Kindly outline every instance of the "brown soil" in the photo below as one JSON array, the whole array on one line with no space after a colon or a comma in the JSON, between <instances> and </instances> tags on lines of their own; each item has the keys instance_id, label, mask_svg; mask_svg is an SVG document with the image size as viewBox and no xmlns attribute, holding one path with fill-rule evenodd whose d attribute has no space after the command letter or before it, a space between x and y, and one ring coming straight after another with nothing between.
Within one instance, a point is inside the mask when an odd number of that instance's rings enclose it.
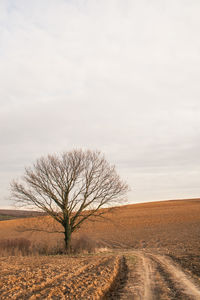
<instances>
[{"instance_id":1,"label":"brown soil","mask_svg":"<svg viewBox=\"0 0 200 300\"><path fill-rule=\"evenodd\" d=\"M120 268L121 272L125 272L126 276L122 282L119 280L115 286L115 290L112 286L111 292L108 292L105 299L116 299L127 300L131 299L156 300L196 300L200 299L200 286L196 281L191 274L185 273L182 268L168 257L154 253L139 250L137 251L130 251L124 252L124 256L126 259L125 264L126 268Z\"/></svg>"},{"instance_id":2,"label":"brown soil","mask_svg":"<svg viewBox=\"0 0 200 300\"><path fill-rule=\"evenodd\" d=\"M9 289L1 285L0 289L3 294L4 299L14 299L15 295L19 299L35 299L29 297L46 297L46 299L98 299L104 295L104 299L167 299L200 299L200 246L199 242L200 236L200 199L189 200L169 201L130 205L119 207L112 213L108 213L103 221L88 222L83 225L79 232L75 233L74 237L85 235L95 241L99 245L113 252L112 258L108 258L107 255L93 258L78 258L73 262L59 260L52 262L49 256L46 263L41 262L42 257L38 258L40 266L35 263L32 270L24 258L2 258L0 262L4 280L11 285ZM34 243L43 241L51 245L62 240L64 236L57 234L48 235L41 232L16 232L17 227L23 225L37 224L37 218L32 219L4 221L0 222L0 239L21 237L29 239ZM42 217L42 224L49 227L49 221L47 217ZM50 265L49 272L43 271L43 266L48 265L48 259ZM26 274L27 269L32 274L36 274L34 278ZM23 273L31 279L26 281ZM70 298L73 295L80 298ZM118 260L118 256L125 256ZM13 264L19 266L13 268ZM31 289L35 290L31 295Z\"/></svg>"},{"instance_id":3,"label":"brown soil","mask_svg":"<svg viewBox=\"0 0 200 300\"><path fill-rule=\"evenodd\" d=\"M17 259L13 257L1 259L1 284L0 282L1 299L68 299L99 299L108 289L112 283L118 271L118 267L120 263L120 258L115 256L95 256L84 258L71 258L63 256L61 257L28 257L22 258L18 257Z\"/></svg>"}]
</instances>

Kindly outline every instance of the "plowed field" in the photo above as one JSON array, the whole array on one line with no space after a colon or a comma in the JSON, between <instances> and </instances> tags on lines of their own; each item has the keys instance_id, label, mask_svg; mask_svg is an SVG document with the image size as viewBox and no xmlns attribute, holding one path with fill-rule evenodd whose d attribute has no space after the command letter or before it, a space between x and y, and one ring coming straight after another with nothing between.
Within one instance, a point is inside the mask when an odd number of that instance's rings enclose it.
<instances>
[{"instance_id":1,"label":"plowed field","mask_svg":"<svg viewBox=\"0 0 200 300\"><path fill-rule=\"evenodd\" d=\"M120 261L119 256L109 256L101 257L95 256L88 258L71 258L63 256L61 257L18 257L2 258L0 259L1 267L1 276L0 289L1 299L85 299L99 299L107 290L117 274Z\"/></svg>"},{"instance_id":2,"label":"plowed field","mask_svg":"<svg viewBox=\"0 0 200 300\"><path fill-rule=\"evenodd\" d=\"M104 299L109 300L114 299L175 300L200 300L200 199L168 201L123 206L118 208L112 213L107 213L106 218L101 222L85 223L77 233L73 234L75 238L85 235L99 246L106 248L108 253L78 257L56 256L31 256L27 257L11 256L0 257L0 268L1 272L0 287L0 299ZM16 231L18 225L25 224L27 220L0 221L0 239L21 237L30 240L32 244L42 241L53 245L63 240L63 236L57 234L47 235L40 232L22 232ZM49 227L46 216L40 222ZM31 224L39 221L35 218L30 220Z\"/></svg>"}]
</instances>

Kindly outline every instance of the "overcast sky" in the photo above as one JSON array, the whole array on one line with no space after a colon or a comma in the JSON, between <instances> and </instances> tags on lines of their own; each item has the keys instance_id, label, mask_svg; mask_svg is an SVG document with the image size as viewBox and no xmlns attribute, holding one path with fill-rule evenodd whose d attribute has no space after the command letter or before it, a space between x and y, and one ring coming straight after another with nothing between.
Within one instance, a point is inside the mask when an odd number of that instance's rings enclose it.
<instances>
[{"instance_id":1,"label":"overcast sky","mask_svg":"<svg viewBox=\"0 0 200 300\"><path fill-rule=\"evenodd\" d=\"M98 149L105 153L107 160L116 165L118 172L129 184L132 191L128 194L129 203L179 198L200 197L200 37L200 0L79 0L0 0L0 190L0 207L7 207L12 204L9 200L9 184L12 179L22 175L26 166L30 166L38 158L49 153L56 153L75 148Z\"/></svg>"}]
</instances>

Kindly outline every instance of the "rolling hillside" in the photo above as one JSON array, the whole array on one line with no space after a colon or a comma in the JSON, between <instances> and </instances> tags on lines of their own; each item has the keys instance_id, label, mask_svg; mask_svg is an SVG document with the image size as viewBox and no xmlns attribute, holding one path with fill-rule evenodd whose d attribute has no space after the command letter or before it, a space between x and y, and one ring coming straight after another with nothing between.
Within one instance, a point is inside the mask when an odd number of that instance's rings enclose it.
<instances>
[{"instance_id":1,"label":"rolling hillside","mask_svg":"<svg viewBox=\"0 0 200 300\"><path fill-rule=\"evenodd\" d=\"M6 256L4 252L0 258L3 282L0 288L2 299L31 299L37 293L38 299L46 299L47 295L55 296L59 299L71 299L80 298L84 295L85 299L126 299L180 299L200 299L200 247L199 243L200 233L200 199L189 199L187 200L179 200L128 205L115 208L112 212L106 214L106 218L100 221L90 222L85 223L78 232L73 234L73 241L80 238L94 242L96 246L100 246L106 252L100 253L97 248L98 253L88 256L87 254L68 256L63 255L49 256L40 255L23 257L17 253L12 256ZM0 243L7 239L25 238L25 241L29 240L34 247L55 247L62 243L63 235L58 233L50 234L40 231L31 232L25 230L31 227L47 229L56 228L51 219L46 216L2 221L0 223ZM9 288L7 287L9 279Z\"/></svg>"},{"instance_id":2,"label":"rolling hillside","mask_svg":"<svg viewBox=\"0 0 200 300\"><path fill-rule=\"evenodd\" d=\"M88 222L83 225L78 232L74 233L75 237L82 235L87 235L87 237L99 242L108 247L123 248L154 248L166 251L179 248L182 251L189 251L193 249L200 250L199 240L200 234L200 199L191 199L189 200L180 200L156 202L137 204L127 205L115 208L113 212L106 214L105 219L92 222ZM29 218L25 220L23 219L4 221L0 221L0 239L7 237L23 237L28 238L34 241L46 241L49 243L53 243L63 239L62 234L48 234L44 232L33 232L30 236L30 232L19 232L15 230L23 224L23 226L31 227L37 222L37 218L33 219ZM39 225L49 228L51 222L48 217L40 217Z\"/></svg>"},{"instance_id":3,"label":"rolling hillside","mask_svg":"<svg viewBox=\"0 0 200 300\"><path fill-rule=\"evenodd\" d=\"M42 214L43 216L43 213L38 212L34 211L18 210L4 209L0 209L0 221L5 220L10 220L20 218L24 218L38 216Z\"/></svg>"}]
</instances>

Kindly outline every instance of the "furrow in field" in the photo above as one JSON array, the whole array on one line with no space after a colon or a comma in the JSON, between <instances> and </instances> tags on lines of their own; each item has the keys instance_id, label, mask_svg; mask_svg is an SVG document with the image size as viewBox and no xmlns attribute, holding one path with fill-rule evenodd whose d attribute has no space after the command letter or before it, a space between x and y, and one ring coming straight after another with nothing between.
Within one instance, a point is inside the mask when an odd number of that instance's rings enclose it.
<instances>
[{"instance_id":1,"label":"furrow in field","mask_svg":"<svg viewBox=\"0 0 200 300\"><path fill-rule=\"evenodd\" d=\"M64 258L63 261L56 261L51 264L47 264L47 266L41 266L41 271L38 266L34 268L32 265L27 275L26 271L27 278L25 278L23 270L25 269L21 268L21 274L19 271L17 277L13 267L13 275L5 276L4 281L8 280L7 281L7 287L4 282L4 286L7 288L1 289L1 299L6 299L10 298L15 299L22 299L27 297L31 293L44 288L48 285L51 285L54 281L59 280L60 277L71 276L75 272L79 272L85 268L89 265L88 260L77 261L75 260L70 261L68 258L65 262ZM59 266L56 264L60 264Z\"/></svg>"},{"instance_id":2,"label":"furrow in field","mask_svg":"<svg viewBox=\"0 0 200 300\"><path fill-rule=\"evenodd\" d=\"M30 298L31 300L40 299L53 299L55 296L58 299L84 299L91 299L91 294L94 299L98 299L98 289L100 293L102 287L103 289L102 283L103 279L107 277L110 272L110 265L112 265L114 261L114 257L109 257L107 258L103 258L99 259L95 262L93 261L84 268L72 274L66 278L61 277L50 285L43 289L39 291Z\"/></svg>"}]
</instances>

